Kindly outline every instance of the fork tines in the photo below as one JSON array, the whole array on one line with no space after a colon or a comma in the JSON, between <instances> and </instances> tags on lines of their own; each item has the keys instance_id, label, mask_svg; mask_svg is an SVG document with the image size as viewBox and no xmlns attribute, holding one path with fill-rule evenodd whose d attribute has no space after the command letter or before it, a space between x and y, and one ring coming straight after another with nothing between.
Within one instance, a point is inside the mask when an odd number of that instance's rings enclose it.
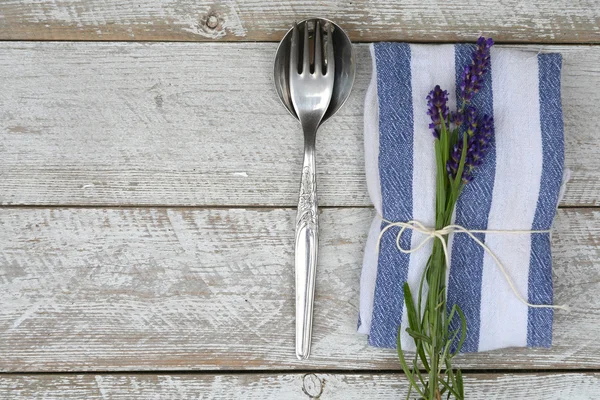
<instances>
[{"instance_id":1,"label":"fork tines","mask_svg":"<svg viewBox=\"0 0 600 400\"><path fill-rule=\"evenodd\" d=\"M323 28L320 20L316 20L315 24L313 41L310 40L310 34L309 21L305 21L300 27L295 22L292 34L290 56L290 72L297 72L298 74L329 75L329 70L328 65L332 64L334 55L332 41L332 31L331 24L326 23L324 29ZM303 30L302 51L302 60L300 60L300 30ZM314 51L311 64L311 43ZM325 51L323 51L323 42L325 42ZM326 39L323 37L326 33Z\"/></svg>"}]
</instances>

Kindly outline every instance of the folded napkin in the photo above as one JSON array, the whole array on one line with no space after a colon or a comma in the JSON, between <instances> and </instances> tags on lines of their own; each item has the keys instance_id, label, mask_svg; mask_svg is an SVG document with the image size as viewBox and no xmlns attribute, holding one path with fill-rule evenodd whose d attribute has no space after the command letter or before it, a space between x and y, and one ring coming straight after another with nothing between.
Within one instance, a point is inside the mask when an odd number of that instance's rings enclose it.
<instances>
[{"instance_id":1,"label":"folded napkin","mask_svg":"<svg viewBox=\"0 0 600 400\"><path fill-rule=\"evenodd\" d=\"M371 46L373 73L366 97L364 119L367 182L370 195L378 214L373 221L366 244L360 288L359 333L369 334L369 345L394 348L399 325L407 326L407 315L403 299L403 284L408 282L415 296L427 260L431 253L433 241L412 254L404 254L395 246L399 227L392 227L383 234L377 251L378 237L387 220L395 222L416 220L430 227L435 226L435 172L434 141L429 126L426 96L437 83L450 93L449 106L454 110L461 72L470 63L474 46L465 44L449 45L412 45L400 43L378 43ZM480 91L472 101L481 114L494 115L495 140L483 164L476 170L473 181L466 186L456 206L454 222L471 230L550 230L556 212L563 180L564 144L560 89L561 54L544 54L494 47L491 51L491 68ZM519 301L492 258L466 234L456 233L449 238L450 262L447 287L448 305L459 304L467 320L468 332L463 351L474 352L514 346L550 347L552 339L553 310L548 308L531 308ZM502 262L521 296L531 304L553 304L553 294L550 234L481 234L476 234ZM403 248L413 248L425 238L423 234L407 229L399 240ZM414 349L414 343L404 330L401 336L403 349Z\"/></svg>"}]
</instances>

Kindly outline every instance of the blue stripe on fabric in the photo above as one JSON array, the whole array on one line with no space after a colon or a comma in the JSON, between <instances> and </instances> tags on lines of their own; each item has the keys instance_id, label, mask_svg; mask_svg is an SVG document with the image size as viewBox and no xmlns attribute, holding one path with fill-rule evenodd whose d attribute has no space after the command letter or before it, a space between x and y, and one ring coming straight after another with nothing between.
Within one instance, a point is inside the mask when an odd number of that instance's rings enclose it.
<instances>
[{"instance_id":1,"label":"blue stripe on fabric","mask_svg":"<svg viewBox=\"0 0 600 400\"><path fill-rule=\"evenodd\" d=\"M409 45L401 43L378 43L374 45L376 61L379 110L379 168L382 198L383 218L394 221L409 221L412 217L413 130L411 71L411 54ZM369 344L376 347L396 347L397 334L402 318L403 302L403 284L407 280L409 256L398 251L395 242L399 230L395 227L388 230L381 240L373 308L372 321L369 337ZM408 231L402 238L402 247L409 248L411 241L411 235Z\"/></svg>"},{"instance_id":2,"label":"blue stripe on fabric","mask_svg":"<svg viewBox=\"0 0 600 400\"><path fill-rule=\"evenodd\" d=\"M449 276L447 297L448 311L456 303L463 312L467 321L467 335L461 352L476 352L479 346L481 293L484 249L466 235L454 235ZM455 223L476 230L486 230L491 206L495 177L496 153L494 140L492 140L489 152L485 157L483 163L474 173L474 178L472 182L466 185L456 205L455 212ZM481 91L473 97L472 103L476 108L480 117L485 114L493 116L492 70L485 75ZM466 44L457 44L455 48L457 103L459 105L461 76L465 66L470 64L475 46ZM459 317L452 320L451 330L458 329L460 325ZM484 234L475 234L480 240L484 241Z\"/></svg>"},{"instance_id":3,"label":"blue stripe on fabric","mask_svg":"<svg viewBox=\"0 0 600 400\"><path fill-rule=\"evenodd\" d=\"M550 229L556 212L564 165L564 138L560 86L560 77L562 58L560 54L538 54L539 82L540 121L542 139L543 161L539 195L532 230L545 230ZM552 266L550 240L550 234L532 234L528 287L528 301L533 304L552 304L553 300ZM553 310L548 308L530 308L528 312L528 324L527 347L550 347L552 342Z\"/></svg>"}]
</instances>

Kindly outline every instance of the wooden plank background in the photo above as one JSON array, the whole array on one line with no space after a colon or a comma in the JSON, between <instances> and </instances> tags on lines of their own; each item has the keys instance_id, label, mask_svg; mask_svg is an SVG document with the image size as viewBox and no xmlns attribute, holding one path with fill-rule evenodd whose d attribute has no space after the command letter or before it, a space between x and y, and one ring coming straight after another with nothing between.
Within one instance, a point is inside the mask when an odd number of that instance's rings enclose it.
<instances>
[{"instance_id":1,"label":"wooden plank background","mask_svg":"<svg viewBox=\"0 0 600 400\"><path fill-rule=\"evenodd\" d=\"M0 396L8 398L20 397L29 399L62 400L66 398L78 398L90 400L123 399L139 398L148 399L204 399L227 400L235 399L256 400L304 400L314 398L334 400L344 400L357 398L373 400L396 399L407 390L406 380L399 374L340 374L308 373L304 374L184 374L168 374L117 374L55 375L12 375L0 380ZM556 400L580 400L597 398L600 394L600 373L579 373L563 374L534 373L518 374L505 373L501 374L473 374L466 377L465 382L469 391L469 400L529 400L533 399Z\"/></svg>"},{"instance_id":2,"label":"wooden plank background","mask_svg":"<svg viewBox=\"0 0 600 400\"><path fill-rule=\"evenodd\" d=\"M509 349L461 356L456 363L466 371L469 399L596 399L600 394L600 268L600 144L598 108L600 93L600 4L595 0L413 0L293 1L235 0L220 1L6 0L0 6L0 398L55 399L205 398L210 399L382 399L403 397L407 388L393 351L370 348L356 330L360 268L367 229L374 214L366 191L362 137L362 103L371 70L367 44L356 44L358 68L354 90L343 110L319 131L317 156L322 225L312 359L297 362L293 350L293 234L302 144L301 130L280 104L273 87L272 68L276 42L295 20L317 15L331 18L344 27L355 43L386 40L436 43L474 40L480 33L495 37L497 42L531 52L563 53L562 93L566 140L566 163L573 175L559 210L553 240L556 303L569 303L572 312L556 312L553 349Z\"/></svg>"},{"instance_id":3,"label":"wooden plank background","mask_svg":"<svg viewBox=\"0 0 600 400\"><path fill-rule=\"evenodd\" d=\"M318 369L399 369L395 351L368 347L366 337L356 333L360 268L364 243L374 212L364 208L338 208L322 210L320 258L318 267L312 354L308 361L298 361L294 354L293 240L295 209L204 209L138 208L118 209L88 208L66 209L11 208L0 210L0 254L4 272L0 286L0 370L16 372L61 371L217 370ZM570 369L593 368L600 363L600 297L600 253L598 246L600 210L561 208L553 237L556 303L569 303L572 312L556 312L553 349L511 349L460 356L456 364L470 369Z\"/></svg>"},{"instance_id":4,"label":"wooden plank background","mask_svg":"<svg viewBox=\"0 0 600 400\"><path fill-rule=\"evenodd\" d=\"M0 43L0 78L6 95L0 97L0 175L0 205L78 205L261 206L296 206L303 144L299 123L287 113L275 93L271 74L276 44L102 43L8 43ZM600 167L597 105L600 101L600 46L523 46L534 56L539 50L561 52L564 56L563 95L566 142L566 165L574 172L562 205L567 206L600 205ZM358 75L351 98L338 114L319 131L317 143L319 197L321 206L370 206L365 182L362 131L362 107L371 69L367 45L358 45Z\"/></svg>"},{"instance_id":5,"label":"wooden plank background","mask_svg":"<svg viewBox=\"0 0 600 400\"><path fill-rule=\"evenodd\" d=\"M227 0L218 2L203 0L192 1L180 0L85 0L4 0L1 7L3 19L0 25L0 37L11 40L121 40L184 41L279 41L293 21L316 16L333 19L348 31L353 41L456 41L473 40L482 32L502 42L600 43L600 11L596 0L451 0L377 0L329 1L311 0L299 2L284 0Z\"/></svg>"}]
</instances>

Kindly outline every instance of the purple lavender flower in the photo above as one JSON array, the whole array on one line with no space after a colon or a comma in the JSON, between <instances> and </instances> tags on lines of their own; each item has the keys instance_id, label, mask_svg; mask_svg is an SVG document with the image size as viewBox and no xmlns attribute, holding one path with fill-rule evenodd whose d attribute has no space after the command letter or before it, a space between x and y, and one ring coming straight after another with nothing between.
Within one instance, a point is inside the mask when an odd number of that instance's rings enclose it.
<instances>
[{"instance_id":1,"label":"purple lavender flower","mask_svg":"<svg viewBox=\"0 0 600 400\"><path fill-rule=\"evenodd\" d=\"M469 122L469 126L474 128L472 130L468 128L464 134L468 134L465 162L462 176L462 180L465 185L473 179L473 170L482 164L484 157L489 150L491 140L493 136L493 118L489 116L485 115L480 121ZM446 166L447 172L452 179L455 179L457 174L463 147L463 139L459 138L452 151Z\"/></svg>"},{"instance_id":2,"label":"purple lavender flower","mask_svg":"<svg viewBox=\"0 0 600 400\"><path fill-rule=\"evenodd\" d=\"M473 52L471 64L465 67L462 73L461 79L459 100L461 104L456 112L449 112L447 105L448 99L448 93L437 86L427 95L428 107L427 113L431 118L432 122L429 126L433 131L433 135L436 139L440 138L442 124L453 124L459 133L457 142L451 150L446 166L448 174L452 179L456 179L463 148L463 135L467 135L465 163L461 178L465 184L473 180L473 170L482 164L484 156L489 150L491 140L493 136L493 117L485 116L479 119L476 108L469 103L482 87L484 74L488 71L490 63L490 49L494 43L491 38L480 37L477 42L475 51Z\"/></svg>"},{"instance_id":3,"label":"purple lavender flower","mask_svg":"<svg viewBox=\"0 0 600 400\"><path fill-rule=\"evenodd\" d=\"M458 141L454 146L451 152L449 160L447 162L446 167L448 175L453 179L455 179L459 165L460 158L462 153L462 147L463 145L462 140L458 140Z\"/></svg>"},{"instance_id":4,"label":"purple lavender flower","mask_svg":"<svg viewBox=\"0 0 600 400\"><path fill-rule=\"evenodd\" d=\"M450 112L449 117L449 122L453 124L457 127L461 126L464 121L464 113L458 112Z\"/></svg>"},{"instance_id":5,"label":"purple lavender flower","mask_svg":"<svg viewBox=\"0 0 600 400\"><path fill-rule=\"evenodd\" d=\"M434 89L427 95L428 109L427 113L431 118L432 122L428 127L433 130L433 135L436 139L440 139L441 124L446 122L448 118L448 109L447 105L448 99L448 92L441 89L439 85L436 85Z\"/></svg>"},{"instance_id":6,"label":"purple lavender flower","mask_svg":"<svg viewBox=\"0 0 600 400\"><path fill-rule=\"evenodd\" d=\"M462 72L460 88L461 90L461 97L464 104L469 103L473 97L481 88L483 77L489 67L490 55L490 49L494 43L491 38L480 37L477 42L477 48L473 53L473 57L471 65L466 66Z\"/></svg>"},{"instance_id":7,"label":"purple lavender flower","mask_svg":"<svg viewBox=\"0 0 600 400\"><path fill-rule=\"evenodd\" d=\"M476 109L472 106L468 106L464 111L463 117L463 121L467 122L466 123L466 132L467 132L469 136L471 136L476 132L477 128L478 121L477 120L477 113Z\"/></svg>"}]
</instances>

